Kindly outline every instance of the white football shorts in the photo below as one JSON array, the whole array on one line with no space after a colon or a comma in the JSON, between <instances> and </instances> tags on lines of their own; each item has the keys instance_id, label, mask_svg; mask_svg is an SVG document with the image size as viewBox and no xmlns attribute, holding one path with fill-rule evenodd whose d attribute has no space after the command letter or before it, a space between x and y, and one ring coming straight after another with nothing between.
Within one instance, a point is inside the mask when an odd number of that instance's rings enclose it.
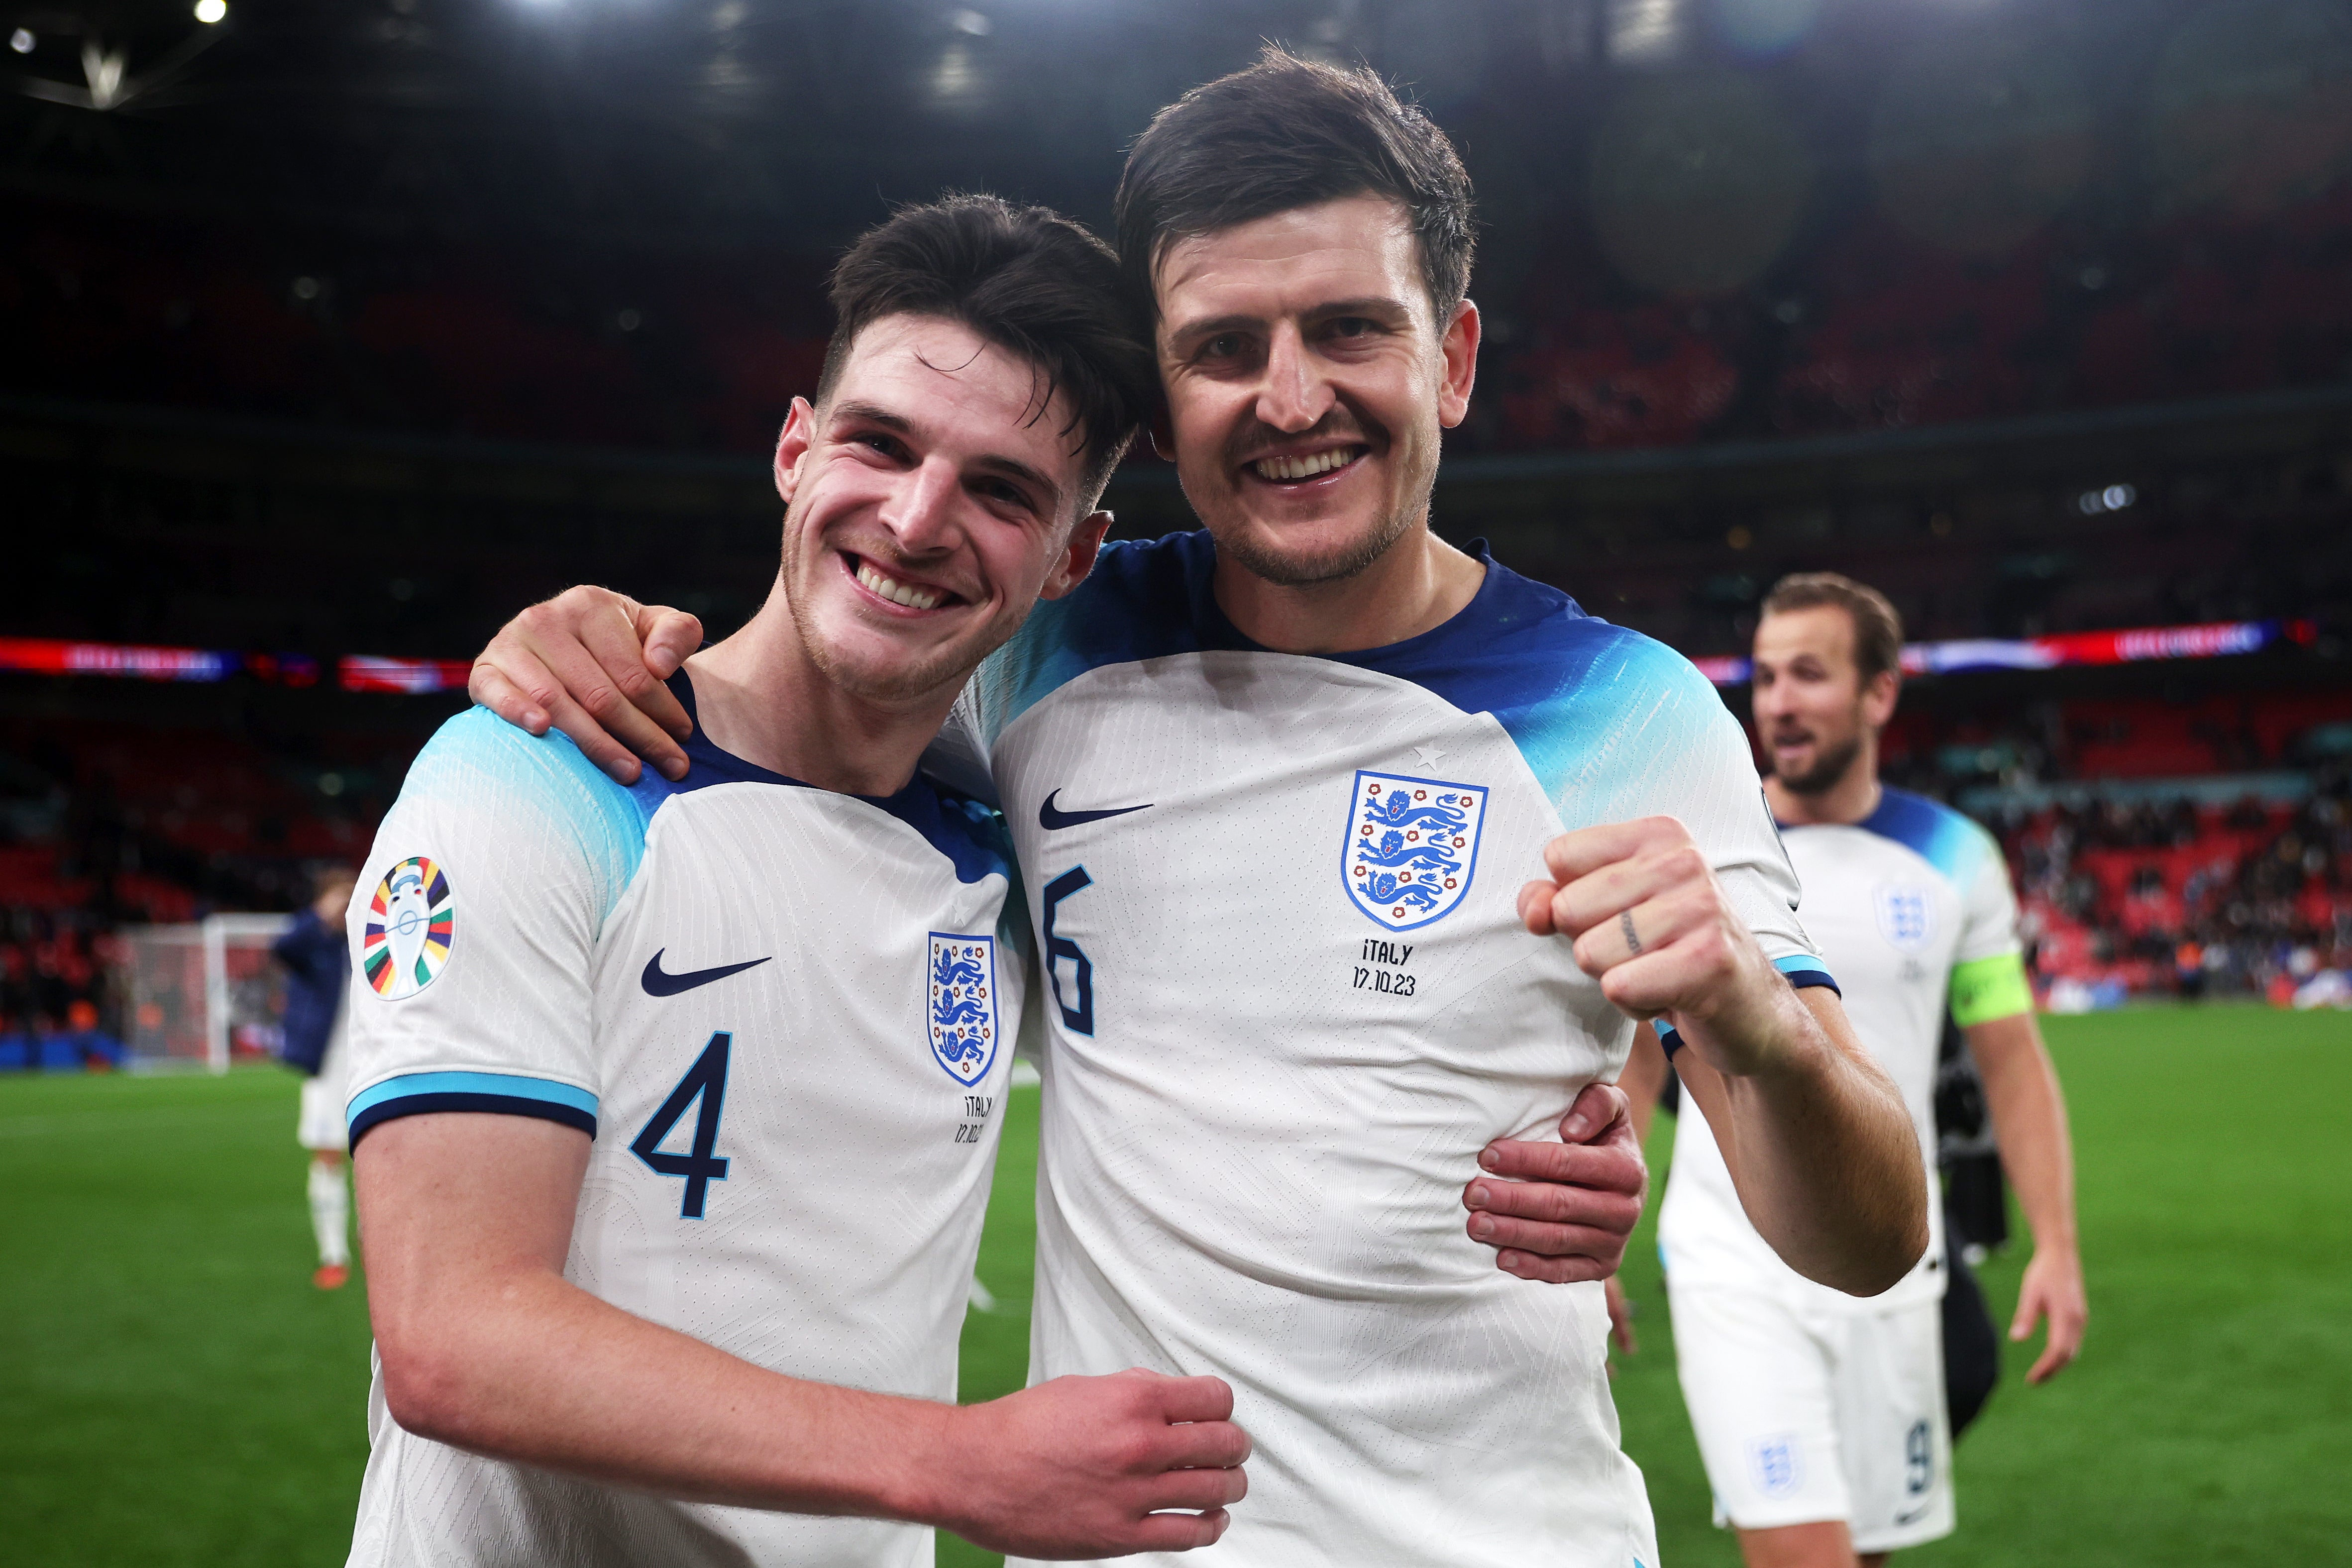
<instances>
[{"instance_id":1,"label":"white football shorts","mask_svg":"<svg viewBox=\"0 0 2352 1568\"><path fill-rule=\"evenodd\" d=\"M1879 1312L1807 1310L1764 1292L1697 1287L1669 1291L1679 1377L1716 1501L1716 1523L1754 1530L1831 1520L1847 1521L1857 1554L1889 1552L1943 1537L1956 1526L1938 1302L1933 1300Z\"/></svg>"}]
</instances>

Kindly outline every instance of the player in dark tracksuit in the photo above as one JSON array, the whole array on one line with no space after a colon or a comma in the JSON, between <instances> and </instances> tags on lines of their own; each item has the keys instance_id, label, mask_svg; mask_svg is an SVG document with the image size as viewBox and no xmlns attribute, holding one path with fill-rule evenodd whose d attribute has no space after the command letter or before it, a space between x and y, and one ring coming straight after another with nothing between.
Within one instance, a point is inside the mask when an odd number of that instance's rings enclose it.
<instances>
[{"instance_id":1,"label":"player in dark tracksuit","mask_svg":"<svg viewBox=\"0 0 2352 1568\"><path fill-rule=\"evenodd\" d=\"M281 1060L305 1075L298 1137L312 1154L307 1192L320 1260L313 1279L319 1289L338 1289L349 1276L348 1188L344 1169L349 1140L343 1115L342 1012L351 967L343 919L354 880L349 868L332 865L319 873L313 904L302 909L271 950L287 973Z\"/></svg>"}]
</instances>

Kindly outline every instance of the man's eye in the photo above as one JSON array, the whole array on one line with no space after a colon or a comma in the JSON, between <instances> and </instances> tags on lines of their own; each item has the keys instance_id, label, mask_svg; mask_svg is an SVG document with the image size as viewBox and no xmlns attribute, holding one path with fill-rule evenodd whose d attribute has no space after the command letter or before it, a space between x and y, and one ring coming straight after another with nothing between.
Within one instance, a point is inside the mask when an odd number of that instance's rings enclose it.
<instances>
[{"instance_id":1,"label":"man's eye","mask_svg":"<svg viewBox=\"0 0 2352 1568\"><path fill-rule=\"evenodd\" d=\"M866 432L853 439L885 455L897 456L902 455L904 448L896 437L882 432Z\"/></svg>"},{"instance_id":2,"label":"man's eye","mask_svg":"<svg viewBox=\"0 0 2352 1568\"><path fill-rule=\"evenodd\" d=\"M972 483L971 489L972 493L985 500L1025 511L1035 511L1029 494L1017 486L1003 479L981 479Z\"/></svg>"},{"instance_id":3,"label":"man's eye","mask_svg":"<svg viewBox=\"0 0 2352 1568\"><path fill-rule=\"evenodd\" d=\"M1337 318L1328 324L1328 330L1332 337L1349 338L1368 335L1377 329L1377 324L1368 318Z\"/></svg>"},{"instance_id":4,"label":"man's eye","mask_svg":"<svg viewBox=\"0 0 2352 1568\"><path fill-rule=\"evenodd\" d=\"M1242 340L1237 333L1224 333L1213 337L1202 344L1202 358L1214 359L1229 358L1238 354L1242 348Z\"/></svg>"}]
</instances>

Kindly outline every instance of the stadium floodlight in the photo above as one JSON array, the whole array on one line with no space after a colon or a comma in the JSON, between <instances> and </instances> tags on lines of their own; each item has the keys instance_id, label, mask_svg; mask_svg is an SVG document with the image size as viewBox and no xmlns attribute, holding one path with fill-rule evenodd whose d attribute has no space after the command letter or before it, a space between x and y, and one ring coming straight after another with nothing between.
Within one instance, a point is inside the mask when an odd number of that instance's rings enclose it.
<instances>
[{"instance_id":1,"label":"stadium floodlight","mask_svg":"<svg viewBox=\"0 0 2352 1568\"><path fill-rule=\"evenodd\" d=\"M19 26L11 35L9 44L12 50L21 55L31 53L37 45L37 38L29 29Z\"/></svg>"},{"instance_id":2,"label":"stadium floodlight","mask_svg":"<svg viewBox=\"0 0 2352 1568\"><path fill-rule=\"evenodd\" d=\"M1651 64L1669 59L1680 52L1685 27L1683 0L1609 0L1605 12L1604 31L1607 57L1618 64Z\"/></svg>"},{"instance_id":3,"label":"stadium floodlight","mask_svg":"<svg viewBox=\"0 0 2352 1568\"><path fill-rule=\"evenodd\" d=\"M2138 497L2136 487L2127 484L2116 484L2084 492L2078 497L2076 504L2079 511L2086 516L2123 510L2132 507Z\"/></svg>"},{"instance_id":4,"label":"stadium floodlight","mask_svg":"<svg viewBox=\"0 0 2352 1568\"><path fill-rule=\"evenodd\" d=\"M207 26L216 25L226 18L228 7L225 0L195 0L194 14L197 21Z\"/></svg>"}]
</instances>

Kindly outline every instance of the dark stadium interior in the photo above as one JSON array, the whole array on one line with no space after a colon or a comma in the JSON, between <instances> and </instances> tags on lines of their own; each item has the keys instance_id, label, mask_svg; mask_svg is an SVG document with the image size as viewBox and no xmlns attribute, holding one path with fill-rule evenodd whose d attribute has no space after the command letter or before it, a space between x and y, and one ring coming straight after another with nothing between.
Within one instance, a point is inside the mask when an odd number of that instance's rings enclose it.
<instances>
[{"instance_id":1,"label":"dark stadium interior","mask_svg":"<svg viewBox=\"0 0 2352 1568\"><path fill-rule=\"evenodd\" d=\"M792 395L812 384L829 326L819 289L832 251L895 203L979 185L1058 204L1103 226L1123 147L1158 106L1276 37L1391 70L1459 141L1481 193L1482 382L1438 482L1438 525L1696 657L1742 653L1760 594L1783 571L1834 567L1885 589L1922 641L2229 622L2301 622L2303 635L2236 657L1915 679L1889 771L2000 826L2044 938L2044 978L2262 991L2352 959L2352 28L2324 7L2093 0L2044 8L1340 0L1150 8L818 4L646 5L239 0L218 23L131 2L15 9L0 117L0 465L10 500L8 636L227 650L268 658L210 685L0 673L0 1028L58 1024L73 998L112 1005L92 956L118 925L298 904L308 863L359 854L414 749L460 696L346 691L315 674L347 653L462 660L520 603L583 579L692 608L722 632L756 606L772 570L776 517L763 455ZM1111 492L1128 535L1189 526L1169 467L1139 454Z\"/></svg>"}]
</instances>

